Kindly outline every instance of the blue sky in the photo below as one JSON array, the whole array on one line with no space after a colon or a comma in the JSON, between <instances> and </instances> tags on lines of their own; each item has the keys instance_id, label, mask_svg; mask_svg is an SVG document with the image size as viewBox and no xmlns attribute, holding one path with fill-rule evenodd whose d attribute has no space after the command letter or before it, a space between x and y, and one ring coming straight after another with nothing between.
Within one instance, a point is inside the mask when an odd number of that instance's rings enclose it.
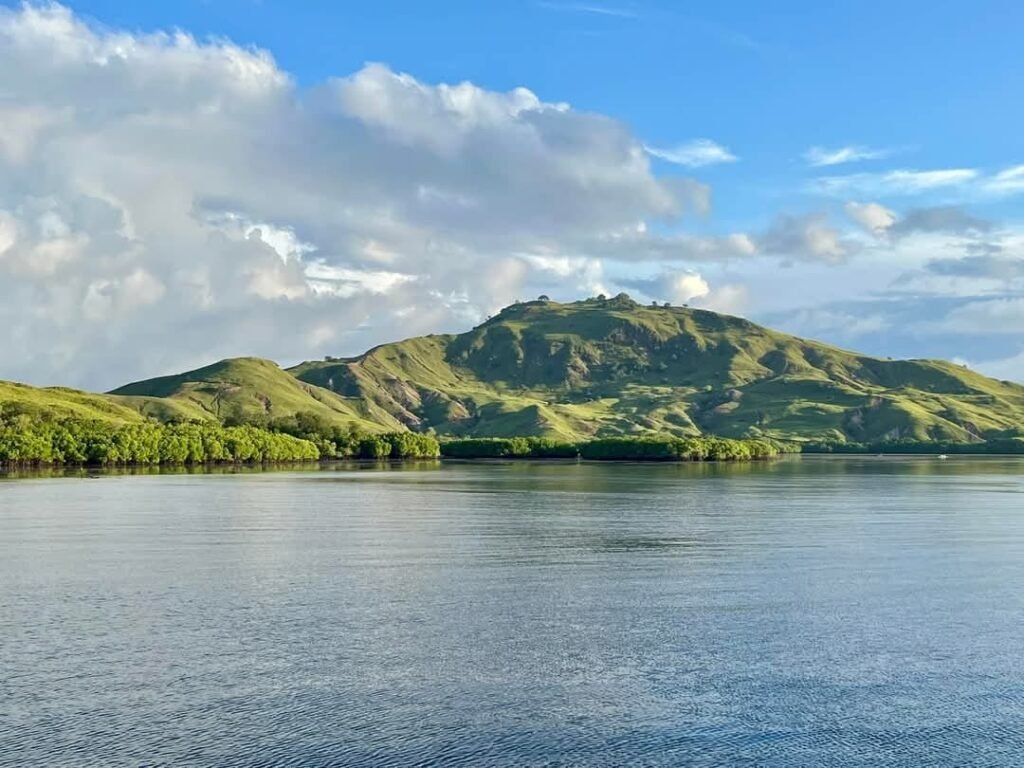
<instances>
[{"instance_id":1,"label":"blue sky","mask_svg":"<svg viewBox=\"0 0 1024 768\"><path fill-rule=\"evenodd\" d=\"M801 194L803 183L822 172L808 169L801 156L810 147L863 146L889 152L885 159L856 163L857 170L973 168L995 170L1024 161L1022 144L1024 61L1020 45L1024 6L1017 2L905 1L679 3L675 2L545 2L536 0L325 2L269 0L187 0L140 3L104 0L66 3L82 15L108 25L135 30L181 28L199 37L222 37L269 50L283 69L307 86L356 70L368 62L381 62L430 83L470 81L489 90L505 91L523 85L546 101L568 101L574 108L606 114L628 123L640 138L660 147L708 136L741 157L743 162L704 169L700 175L718 189L715 223L722 228L771 217L780 197L812 207L813 197ZM1013 213L1012 201L985 201L992 213ZM956 192L948 190L930 199L959 202Z\"/></svg>"},{"instance_id":2,"label":"blue sky","mask_svg":"<svg viewBox=\"0 0 1024 768\"><path fill-rule=\"evenodd\" d=\"M54 237L29 245L26 233L58 230L67 242L101 242L80 211L100 199L125 221L147 221L124 190L141 188L112 172L129 161L125 145L105 147L89 168L38 166L66 196L34 178L20 189L10 181L0 189L12 239L7 264L22 301L69 300L92 312L103 330L83 337L82 345L149 344L161 328L180 328L183 343L147 360L115 361L101 370L133 375L144 364L167 370L229 354L266 354L287 361L322 353L355 353L402 331L459 330L518 294L541 290L561 298L625 289L643 299L687 301L885 356L957 358L998 376L1024 378L1024 9L1018 2L812 2L732 3L506 1L502 2L280 2L279 0L180 0L178 3L68 2L61 6L0 3L12 68L39 67L39 86L30 94L23 78L9 84L12 124L36 126L28 115L83 114L106 126L100 134L78 122L75 137L129 135L126 114L141 144L223 90L218 106L236 99L232 50L268 63L284 82L253 114L275 129L262 136L229 120L209 129L226 144L221 175L213 168L185 183L174 201L203 230L189 233L208 260L185 268L158 254L166 239L186 235L142 227L119 245L136 254L117 261L121 272L74 272L79 255L52 260ZM266 303L254 307L213 287L211 303L186 313L182 274L221 273L233 237L270 247L306 286L272 287L261 271L243 293ZM120 384L83 365L74 350L39 357L31 328L19 331L29 357L0 375L46 383L56 377L92 387ZM302 330L300 340L269 331L259 349L240 349L247 336L225 333L215 344L202 330L234 307ZM470 83L473 121L481 108L512 116L450 147L442 138L470 114L449 103L443 84ZM196 126L194 144L166 141L164 157L132 151L131 162L158 165L174 152L183 166L219 164L194 146L208 142ZM138 77L88 53L67 63L67 70L46 71L47 46L116 50ZM286 126L315 114L314 141L271 169ZM315 176L342 155L334 173L381 196L373 208ZM153 299L144 310L116 297L132 278L147 284ZM287 176L288 200L255 199L251 191ZM501 158L539 163L530 183L511 175ZM173 83L169 105L158 105L138 82ZM342 117L322 107L333 83L345 82ZM359 210L363 224L343 230L329 209ZM541 155L514 143L524 141L524 119L544 144ZM157 42L152 33L180 29L192 42ZM132 323L133 312L157 317L147 336ZM344 330L329 330L318 312L344 318ZM393 229L364 222L386 214ZM34 127L29 146L41 151L41 135ZM401 196L415 187L419 209ZM91 109L84 96L116 107ZM546 213L531 205L551 195ZM8 145L20 148L27 141L20 132ZM531 93L525 109L514 89ZM567 173L546 183L550 168ZM66 94L57 85L82 81Z\"/></svg>"}]
</instances>

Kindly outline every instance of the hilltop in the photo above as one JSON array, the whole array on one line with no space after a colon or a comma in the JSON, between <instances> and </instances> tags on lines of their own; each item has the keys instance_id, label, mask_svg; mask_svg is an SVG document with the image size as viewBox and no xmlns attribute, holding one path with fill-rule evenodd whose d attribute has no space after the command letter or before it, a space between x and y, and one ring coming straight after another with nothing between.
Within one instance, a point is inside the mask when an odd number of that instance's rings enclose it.
<instances>
[{"instance_id":1,"label":"hilltop","mask_svg":"<svg viewBox=\"0 0 1024 768\"><path fill-rule=\"evenodd\" d=\"M1024 435L1024 386L991 379L952 363L932 360L883 360L771 330L744 319L686 307L643 306L622 295L563 304L542 299L513 305L463 334L425 336L382 345L356 357L306 362L285 371L271 361L254 358L229 359L191 372L133 383L105 395L0 384L0 405L45 409L62 416L126 423L139 420L259 423L305 412L337 425L356 425L365 431L412 430L471 437L544 436L571 440L652 433L679 436L765 437L785 440L869 442L891 440L973 442Z\"/></svg>"},{"instance_id":2,"label":"hilltop","mask_svg":"<svg viewBox=\"0 0 1024 768\"><path fill-rule=\"evenodd\" d=\"M568 438L658 432L682 436L702 434L798 439L867 441L893 439L968 441L1019 434L1024 428L1024 386L994 380L948 362L927 360L882 360L773 331L740 318L684 307L642 306L623 296L563 304L544 300L515 304L466 334L417 338L381 346L355 358L305 363L289 370L299 379L357 399L371 401L414 429L432 428L441 433L480 436L541 435Z\"/></svg>"},{"instance_id":3,"label":"hilltop","mask_svg":"<svg viewBox=\"0 0 1024 768\"><path fill-rule=\"evenodd\" d=\"M226 423L257 423L273 418L303 413L314 414L329 422L355 424L369 431L378 431L382 428L403 429L402 425L371 402L356 398L346 398L331 391L300 380L284 371L273 361L248 357L225 360L189 372L132 383L114 390L110 395L123 398L144 398L143 402L151 409L154 402L168 403L199 413L201 418L211 419Z\"/></svg>"},{"instance_id":4,"label":"hilltop","mask_svg":"<svg viewBox=\"0 0 1024 768\"><path fill-rule=\"evenodd\" d=\"M63 387L38 388L18 383L0 381L0 415L13 415L22 414L32 417L46 416L52 418L102 422L114 425L126 425L153 420L162 422L211 420L211 416L187 402L147 396L130 397L95 394Z\"/></svg>"}]
</instances>

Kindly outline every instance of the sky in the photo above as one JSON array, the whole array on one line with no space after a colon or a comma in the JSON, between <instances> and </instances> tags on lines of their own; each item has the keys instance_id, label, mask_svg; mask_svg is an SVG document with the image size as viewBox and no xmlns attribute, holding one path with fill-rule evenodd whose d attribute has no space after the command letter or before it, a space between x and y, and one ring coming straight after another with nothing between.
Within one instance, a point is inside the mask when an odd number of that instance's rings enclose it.
<instances>
[{"instance_id":1,"label":"sky","mask_svg":"<svg viewBox=\"0 0 1024 768\"><path fill-rule=\"evenodd\" d=\"M511 302L546 294L561 301L626 291L636 299L705 307L878 356L950 358L996 377L1024 381L1024 61L1019 42L1024 6L1016 2L705 2L512 0L329 2L266 0L89 1L27 4L0 1L0 379L106 390L129 381L193 368L225 357L256 355L282 362L357 354L376 344L418 334L464 331Z\"/></svg>"}]
</instances>

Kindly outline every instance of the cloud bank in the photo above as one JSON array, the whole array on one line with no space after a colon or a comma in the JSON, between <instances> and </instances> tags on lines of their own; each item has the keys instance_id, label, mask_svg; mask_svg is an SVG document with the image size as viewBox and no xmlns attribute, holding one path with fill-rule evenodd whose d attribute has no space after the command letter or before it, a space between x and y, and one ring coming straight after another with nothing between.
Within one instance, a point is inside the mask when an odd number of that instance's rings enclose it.
<instances>
[{"instance_id":1,"label":"cloud bank","mask_svg":"<svg viewBox=\"0 0 1024 768\"><path fill-rule=\"evenodd\" d=\"M529 254L633 260L637 248L671 259L741 249L743 244L646 235L646 222L673 222L688 211L707 211L708 190L694 181L656 178L642 144L617 120L542 101L525 87L499 94L468 83L431 85L377 63L309 89L300 89L266 52L222 42L201 42L183 33L133 34L90 26L59 5L0 9L0 210L0 318L6 331L3 377L97 388L234 354L258 354L285 361L364 348L380 340L465 324L518 297L541 275Z\"/></svg>"},{"instance_id":2,"label":"cloud bank","mask_svg":"<svg viewBox=\"0 0 1024 768\"><path fill-rule=\"evenodd\" d=\"M679 170L736 161L733 152L709 139L652 149L620 121L540 98L525 87L497 93L470 83L430 84L381 64L302 88L265 51L173 33L138 34L88 25L61 5L26 6L0 11L0 314L4 345L0 378L101 389L246 353L291 363L324 355L355 354L377 343L422 333L461 330L509 302L543 293L564 299L628 289L647 300L682 302L785 324L826 340L863 332L868 341L907 328L923 335L893 353L916 354L922 339L942 338L937 354L950 357L976 352L1001 372L1018 363L1024 339L1017 327L1024 255L1022 232L949 205L900 209L891 200L938 189L969 187L999 199L1022 190L1020 166L985 174L970 168L831 176L809 181L819 196L803 211L770 212L749 232L710 227L712 190ZM908 296L953 301L927 324L898 311ZM846 148L820 154L822 167L855 159ZM857 295L875 302L863 312L835 305ZM999 324L998 344L979 337L988 323Z\"/></svg>"}]
</instances>

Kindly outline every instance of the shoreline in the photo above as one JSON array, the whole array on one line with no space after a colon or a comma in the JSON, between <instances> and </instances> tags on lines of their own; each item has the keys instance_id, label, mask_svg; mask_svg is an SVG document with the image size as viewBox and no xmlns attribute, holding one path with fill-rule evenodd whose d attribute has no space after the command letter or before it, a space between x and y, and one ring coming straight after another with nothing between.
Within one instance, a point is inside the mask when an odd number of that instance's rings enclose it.
<instances>
[{"instance_id":1,"label":"shoreline","mask_svg":"<svg viewBox=\"0 0 1024 768\"><path fill-rule=\"evenodd\" d=\"M644 465L677 466L709 465L714 466L763 465L796 459L816 461L851 460L905 460L912 459L939 461L944 454L917 452L898 453L789 453L776 456L738 459L603 459L524 457L487 457L471 458L455 457L387 459L339 459L269 462L218 462L183 464L0 464L0 477L16 474L42 474L88 476L108 473L137 475L160 474L238 474L293 470L298 471L335 468L352 470L402 468L449 465L482 465L487 466L540 464L558 466ZM1024 455L1009 453L965 453L945 454L947 460L1024 459Z\"/></svg>"}]
</instances>

